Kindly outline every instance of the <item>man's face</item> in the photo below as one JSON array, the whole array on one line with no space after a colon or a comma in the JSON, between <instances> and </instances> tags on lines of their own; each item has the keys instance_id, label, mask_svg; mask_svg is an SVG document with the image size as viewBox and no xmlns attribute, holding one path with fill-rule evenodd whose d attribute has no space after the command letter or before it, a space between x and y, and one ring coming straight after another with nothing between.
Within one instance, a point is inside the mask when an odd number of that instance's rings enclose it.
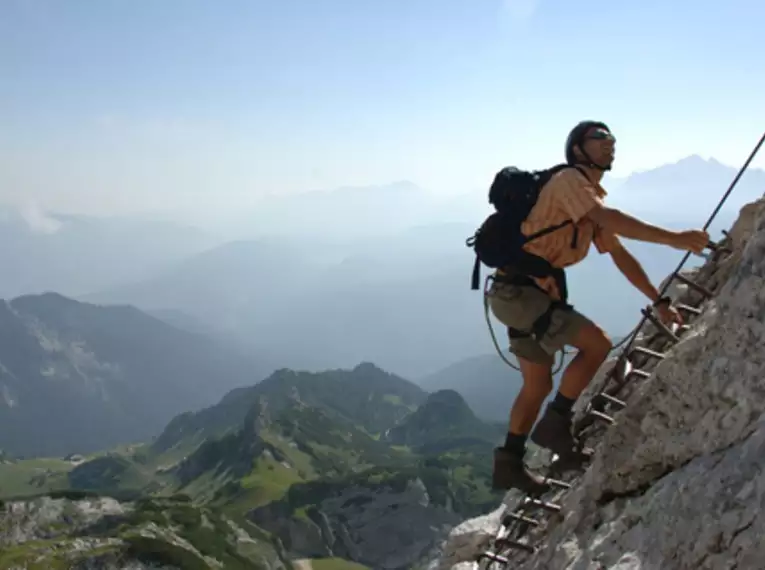
<instances>
[{"instance_id":1,"label":"man's face","mask_svg":"<svg viewBox=\"0 0 765 570\"><path fill-rule=\"evenodd\" d=\"M610 170L614 159L615 151L615 138L605 129L594 127L587 132L582 141L582 147L593 162L606 170Z\"/></svg>"}]
</instances>

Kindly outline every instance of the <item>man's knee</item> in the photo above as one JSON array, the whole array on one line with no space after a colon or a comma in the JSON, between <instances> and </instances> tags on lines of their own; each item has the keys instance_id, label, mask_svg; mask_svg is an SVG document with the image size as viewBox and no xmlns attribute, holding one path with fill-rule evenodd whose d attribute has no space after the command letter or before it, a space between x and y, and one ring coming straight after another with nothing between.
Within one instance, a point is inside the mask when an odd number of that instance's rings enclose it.
<instances>
[{"instance_id":1,"label":"man's knee","mask_svg":"<svg viewBox=\"0 0 765 570\"><path fill-rule=\"evenodd\" d=\"M587 357L600 362L605 361L613 347L613 343L606 333L601 328L591 321L587 320L582 323L572 341L572 345Z\"/></svg>"},{"instance_id":2,"label":"man's knee","mask_svg":"<svg viewBox=\"0 0 765 570\"><path fill-rule=\"evenodd\" d=\"M556 309L551 316L551 321L547 331L543 336L542 343L547 350L558 350L567 345L572 346L594 360L605 360L611 350L613 345L609 337L602 329L589 319L573 309Z\"/></svg>"}]
</instances>

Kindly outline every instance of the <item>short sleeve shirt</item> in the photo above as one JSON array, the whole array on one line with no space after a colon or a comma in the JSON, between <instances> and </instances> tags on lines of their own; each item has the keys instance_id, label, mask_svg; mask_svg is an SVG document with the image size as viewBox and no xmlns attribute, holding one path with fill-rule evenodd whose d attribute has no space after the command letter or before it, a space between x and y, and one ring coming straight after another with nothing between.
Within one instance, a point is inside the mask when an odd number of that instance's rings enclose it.
<instances>
[{"instance_id":1,"label":"short sleeve shirt","mask_svg":"<svg viewBox=\"0 0 765 570\"><path fill-rule=\"evenodd\" d=\"M541 191L538 201L521 227L522 232L527 235L571 219L574 223L535 239L525 246L525 250L548 260L553 266L564 268L575 264L584 259L593 243L600 254L609 253L619 246L618 237L612 232L606 231L584 216L596 205L602 205L607 194L600 184L594 183L585 177L583 173L574 168L567 168L555 174ZM559 297L553 278L535 279L536 283L555 298ZM575 235L576 241L572 248Z\"/></svg>"}]
</instances>

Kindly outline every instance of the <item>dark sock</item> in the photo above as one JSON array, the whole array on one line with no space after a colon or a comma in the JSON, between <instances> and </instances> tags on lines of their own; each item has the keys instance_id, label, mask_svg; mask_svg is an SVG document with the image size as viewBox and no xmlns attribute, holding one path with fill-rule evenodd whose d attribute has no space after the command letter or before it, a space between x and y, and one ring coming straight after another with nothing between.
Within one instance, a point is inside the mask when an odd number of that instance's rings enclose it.
<instances>
[{"instance_id":1,"label":"dark sock","mask_svg":"<svg viewBox=\"0 0 765 570\"><path fill-rule=\"evenodd\" d=\"M504 448L516 455L523 456L525 452L525 446L527 438L527 434L514 434L508 431L506 438Z\"/></svg>"},{"instance_id":2,"label":"dark sock","mask_svg":"<svg viewBox=\"0 0 765 570\"><path fill-rule=\"evenodd\" d=\"M564 414L570 413L575 402L575 399L571 399L563 395L558 391L551 405L552 408Z\"/></svg>"}]
</instances>

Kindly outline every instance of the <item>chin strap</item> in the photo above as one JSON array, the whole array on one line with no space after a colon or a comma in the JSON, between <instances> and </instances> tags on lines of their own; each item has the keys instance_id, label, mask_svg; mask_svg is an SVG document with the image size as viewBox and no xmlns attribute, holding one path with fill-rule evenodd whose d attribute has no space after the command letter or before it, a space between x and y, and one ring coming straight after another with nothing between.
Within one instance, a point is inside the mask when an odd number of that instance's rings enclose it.
<instances>
[{"instance_id":1,"label":"chin strap","mask_svg":"<svg viewBox=\"0 0 765 570\"><path fill-rule=\"evenodd\" d=\"M579 148L584 156L588 160L578 163L587 167L592 168L603 171L603 172L612 170L610 165L605 167L599 165L594 162L591 157L587 154L582 145L579 145Z\"/></svg>"}]
</instances>

